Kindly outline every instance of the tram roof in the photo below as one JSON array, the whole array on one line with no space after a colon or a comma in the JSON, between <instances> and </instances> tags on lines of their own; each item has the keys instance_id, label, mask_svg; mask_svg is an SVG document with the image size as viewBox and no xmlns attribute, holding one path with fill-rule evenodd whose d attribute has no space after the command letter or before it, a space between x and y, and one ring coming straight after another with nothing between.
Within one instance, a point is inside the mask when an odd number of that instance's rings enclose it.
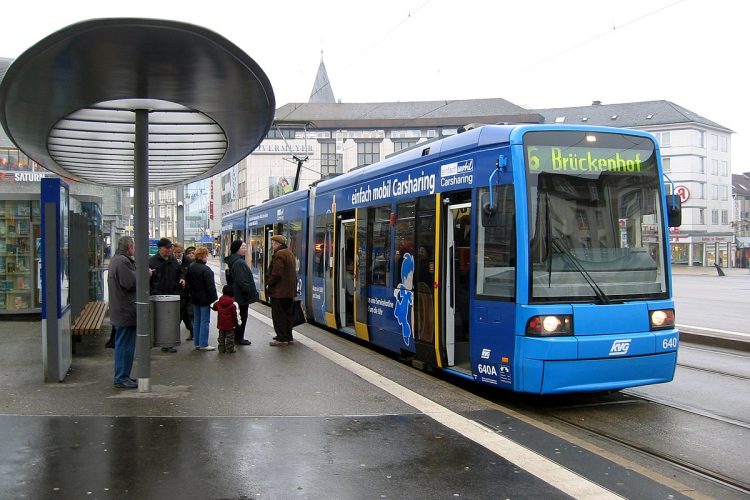
<instances>
[{"instance_id":1,"label":"tram roof","mask_svg":"<svg viewBox=\"0 0 750 500\"><path fill-rule=\"evenodd\" d=\"M343 185L353 184L392 173L394 165L407 169L425 160L432 161L448 156L457 154L465 150L475 147L483 147L498 144L508 143L513 130L524 125L486 125L433 142L424 144L400 154L395 155L377 163L355 170L341 176L321 182L317 188L318 194L338 189Z\"/></svg>"},{"instance_id":2,"label":"tram roof","mask_svg":"<svg viewBox=\"0 0 750 500\"><path fill-rule=\"evenodd\" d=\"M134 182L135 109L149 110L149 182L152 186L171 185L211 176L233 166L254 150L266 135L273 121L275 100L271 84L259 65L238 47L216 33L201 27L180 22L152 19L117 18L89 20L66 27L35 44L10 64L0 84L0 121L10 140L28 156L48 170L76 180L107 185L132 186Z\"/></svg>"},{"instance_id":3,"label":"tram roof","mask_svg":"<svg viewBox=\"0 0 750 500\"><path fill-rule=\"evenodd\" d=\"M286 205L306 198L308 194L308 188L296 190L278 197L267 200L260 204L248 208L248 213L252 213L261 210L266 210L285 206Z\"/></svg>"}]
</instances>

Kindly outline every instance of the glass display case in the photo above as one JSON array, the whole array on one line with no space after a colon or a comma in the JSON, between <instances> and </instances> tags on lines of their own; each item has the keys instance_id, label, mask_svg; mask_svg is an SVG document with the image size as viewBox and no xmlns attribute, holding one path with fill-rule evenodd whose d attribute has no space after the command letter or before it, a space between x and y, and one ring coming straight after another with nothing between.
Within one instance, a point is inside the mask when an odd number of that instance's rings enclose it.
<instances>
[{"instance_id":1,"label":"glass display case","mask_svg":"<svg viewBox=\"0 0 750 500\"><path fill-rule=\"evenodd\" d=\"M81 205L83 214L88 218L88 238L87 245L89 280L89 301L99 301L103 300L104 291L103 288L103 263L104 255L102 225L102 216L100 206L94 202L82 202Z\"/></svg>"},{"instance_id":2,"label":"glass display case","mask_svg":"<svg viewBox=\"0 0 750 500\"><path fill-rule=\"evenodd\" d=\"M38 247L41 240L40 204L38 200L1 200L0 205L0 313L38 312L41 305L41 300L38 265L40 256Z\"/></svg>"}]
</instances>

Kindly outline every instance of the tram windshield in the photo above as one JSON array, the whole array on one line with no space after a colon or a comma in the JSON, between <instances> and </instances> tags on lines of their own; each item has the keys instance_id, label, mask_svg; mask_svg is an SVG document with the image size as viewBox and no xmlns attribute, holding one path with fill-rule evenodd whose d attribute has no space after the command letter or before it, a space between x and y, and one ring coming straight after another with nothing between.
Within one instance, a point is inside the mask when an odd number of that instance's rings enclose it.
<instances>
[{"instance_id":1,"label":"tram windshield","mask_svg":"<svg viewBox=\"0 0 750 500\"><path fill-rule=\"evenodd\" d=\"M660 181L653 142L647 138L625 134L572 131L527 132L524 142L529 205L530 297L532 302L587 302L606 303L637 299L666 297L665 246L660 198Z\"/></svg>"}]
</instances>

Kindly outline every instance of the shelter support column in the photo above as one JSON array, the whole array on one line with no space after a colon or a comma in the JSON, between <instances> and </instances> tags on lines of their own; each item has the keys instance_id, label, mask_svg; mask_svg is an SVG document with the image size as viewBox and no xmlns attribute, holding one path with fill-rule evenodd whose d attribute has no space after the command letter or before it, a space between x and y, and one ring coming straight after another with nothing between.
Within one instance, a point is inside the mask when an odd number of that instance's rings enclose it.
<instances>
[{"instance_id":1,"label":"shelter support column","mask_svg":"<svg viewBox=\"0 0 750 500\"><path fill-rule=\"evenodd\" d=\"M140 109L135 111L136 116L135 123L134 166L134 221L136 276L136 295L137 337L136 352L138 363L138 392L150 392L150 356L152 344L151 337L150 305L149 296L149 282L150 276L148 264L149 235L148 218L148 185L149 181L148 164L148 110Z\"/></svg>"},{"instance_id":2,"label":"shelter support column","mask_svg":"<svg viewBox=\"0 0 750 500\"><path fill-rule=\"evenodd\" d=\"M184 245L184 184L179 184L176 188L176 201L177 209L176 232L177 240Z\"/></svg>"}]
</instances>

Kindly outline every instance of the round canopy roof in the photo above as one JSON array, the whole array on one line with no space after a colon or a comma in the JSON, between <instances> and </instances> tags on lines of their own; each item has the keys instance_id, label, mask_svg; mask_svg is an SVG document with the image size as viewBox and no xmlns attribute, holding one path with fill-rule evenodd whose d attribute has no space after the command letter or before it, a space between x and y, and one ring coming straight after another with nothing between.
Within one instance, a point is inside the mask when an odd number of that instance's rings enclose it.
<instances>
[{"instance_id":1,"label":"round canopy roof","mask_svg":"<svg viewBox=\"0 0 750 500\"><path fill-rule=\"evenodd\" d=\"M201 27L179 22L150 19L96 19L72 25L45 38L18 57L10 66L0 85L0 122L14 144L37 163L58 174L81 181L120 186L133 186L134 180L135 109L149 110L149 184L153 186L175 184L211 176L232 166L252 152L266 135L273 121L275 101L270 81L260 67L243 51L220 35Z\"/></svg>"}]
</instances>

